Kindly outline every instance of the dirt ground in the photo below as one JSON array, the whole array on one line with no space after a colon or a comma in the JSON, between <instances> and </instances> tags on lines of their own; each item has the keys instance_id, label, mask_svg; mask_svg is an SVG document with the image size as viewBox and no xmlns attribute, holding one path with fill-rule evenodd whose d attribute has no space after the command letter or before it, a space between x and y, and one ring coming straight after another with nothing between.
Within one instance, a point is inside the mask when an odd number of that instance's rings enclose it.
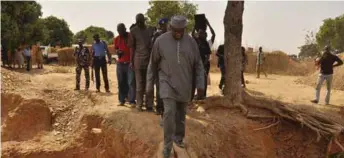
<instances>
[{"instance_id":1,"label":"dirt ground","mask_svg":"<svg viewBox=\"0 0 344 158\"><path fill-rule=\"evenodd\" d=\"M80 158L103 157L155 157L158 147L163 137L162 129L159 125L159 117L154 114L145 112L140 113L128 107L118 107L116 75L115 66L111 65L108 69L111 94L107 94L102 86L101 93L95 93L95 84L91 83L90 91L72 91L75 87L75 72L74 67L47 66L42 70L33 69L30 73L20 70L10 71L2 68L2 89L1 94L2 100L1 107L7 111L2 112L2 132L8 128L6 140L2 140L2 157L22 157L43 158L76 157ZM187 119L187 131L185 140L189 157L228 157L232 158L249 157L325 157L327 143L324 139L319 142L314 141L315 133L311 133L308 129L291 122L283 121L276 127L265 130L256 130L275 122L272 120L251 120L244 117L239 110L232 110L216 109L207 111L203 113L196 112L197 105L190 104ZM313 99L315 90L311 87L294 83L298 77L271 75L267 78L255 79L254 74L246 74L247 91L262 96L269 97L291 103L297 103L310 104L309 100ZM36 104L45 114L38 115L32 112L33 121L29 121L34 128L23 126L24 130L28 130L30 135L21 138L13 126L22 126L15 117L21 114L20 111L31 112L17 108ZM337 106L344 106L344 91L332 91L331 105L313 105L320 108L333 108ZM220 94L217 87L220 77L219 73L212 73L208 95L215 99ZM48 108L52 116L45 116ZM83 77L80 85L83 90L84 82ZM29 120L26 114L22 121ZM46 125L47 120L52 124ZM322 95L322 101L324 97L324 89Z\"/></svg>"}]
</instances>

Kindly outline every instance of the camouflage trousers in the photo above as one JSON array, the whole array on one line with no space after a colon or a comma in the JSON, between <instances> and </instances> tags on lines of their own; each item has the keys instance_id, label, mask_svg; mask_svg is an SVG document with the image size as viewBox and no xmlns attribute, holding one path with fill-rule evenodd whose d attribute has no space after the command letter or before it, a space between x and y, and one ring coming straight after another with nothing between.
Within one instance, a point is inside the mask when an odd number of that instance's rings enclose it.
<instances>
[{"instance_id":1,"label":"camouflage trousers","mask_svg":"<svg viewBox=\"0 0 344 158\"><path fill-rule=\"evenodd\" d=\"M84 71L86 82L85 88L88 89L90 84L89 66L88 68L88 66L84 66L78 65L76 68L76 88L79 89L80 89L80 76L83 68L84 70Z\"/></svg>"}]
</instances>

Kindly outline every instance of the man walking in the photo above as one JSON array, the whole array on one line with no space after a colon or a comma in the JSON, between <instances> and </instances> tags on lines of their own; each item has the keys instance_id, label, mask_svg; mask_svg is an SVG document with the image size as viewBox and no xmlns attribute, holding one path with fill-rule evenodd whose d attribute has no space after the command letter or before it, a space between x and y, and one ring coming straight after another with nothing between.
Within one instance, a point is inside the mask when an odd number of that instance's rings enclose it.
<instances>
[{"instance_id":1,"label":"man walking","mask_svg":"<svg viewBox=\"0 0 344 158\"><path fill-rule=\"evenodd\" d=\"M144 94L145 93L146 83L147 69L151 52L150 53L151 40L153 36L154 30L152 27L148 27L145 23L145 19L144 15L140 13L136 15L136 23L134 27L130 30L130 38L129 43L131 50L131 67L135 70L136 86L136 93L137 107L138 111L142 111ZM153 110L153 96L146 95L146 110L152 112Z\"/></svg>"},{"instance_id":2,"label":"man walking","mask_svg":"<svg viewBox=\"0 0 344 158\"><path fill-rule=\"evenodd\" d=\"M30 71L31 67L31 53L30 46L26 46L26 47L23 52L24 55L26 60L26 70L29 71Z\"/></svg>"},{"instance_id":3,"label":"man walking","mask_svg":"<svg viewBox=\"0 0 344 158\"><path fill-rule=\"evenodd\" d=\"M319 102L321 86L326 79L327 94L326 95L325 102L328 106L330 99L331 88L333 76L333 68L339 66L343 65L343 61L337 56L331 53L330 51L330 47L328 46L327 45L324 49L324 52L321 57L319 61L317 61L316 65L319 66L320 66L320 72L316 88L316 92L315 99L310 102L318 104L317 103ZM333 63L337 62L336 63L336 64Z\"/></svg>"},{"instance_id":4,"label":"man walking","mask_svg":"<svg viewBox=\"0 0 344 158\"><path fill-rule=\"evenodd\" d=\"M135 85L134 74L133 70L129 67L130 61L130 49L128 45L129 38L130 34L126 31L126 26L122 23L121 23L117 25L117 31L119 35L115 37L113 42L116 53L118 55L117 68L116 73L117 71L118 89L118 93L119 91L118 98L120 103L119 106L124 106L125 102L125 98L128 98L131 105L135 105Z\"/></svg>"},{"instance_id":5,"label":"man walking","mask_svg":"<svg viewBox=\"0 0 344 158\"><path fill-rule=\"evenodd\" d=\"M183 140L185 135L185 119L187 102L189 102L191 97L192 80L194 72L196 75L196 85L198 94L202 94L204 87L204 70L197 44L193 38L184 32L187 25L187 19L183 16L174 16L171 20L171 31L164 34L159 37L154 44L148 70L147 83L147 92L154 91L152 89L156 76L159 76L160 88L160 96L163 100L164 104L164 113L163 117L164 127L164 147L163 154L165 158L169 158L173 143L174 142L178 147L184 148ZM158 69L158 74L156 73Z\"/></svg>"},{"instance_id":6,"label":"man walking","mask_svg":"<svg viewBox=\"0 0 344 158\"><path fill-rule=\"evenodd\" d=\"M83 39L78 39L78 43L79 47L76 47L74 52L74 56L76 60L76 86L75 90L80 90L80 77L82 70L83 68L84 70L85 77L86 83L85 88L86 92L89 88L90 82L89 67L91 60L91 55L88 49L88 48L83 46Z\"/></svg>"},{"instance_id":7,"label":"man walking","mask_svg":"<svg viewBox=\"0 0 344 158\"><path fill-rule=\"evenodd\" d=\"M265 58L262 50L262 47L259 47L259 50L257 54L257 61L256 68L257 74L257 78L260 78L260 73L263 72L266 78L267 76L267 75L264 65L263 66Z\"/></svg>"},{"instance_id":8,"label":"man walking","mask_svg":"<svg viewBox=\"0 0 344 158\"><path fill-rule=\"evenodd\" d=\"M158 37L163 34L167 32L168 20L168 18L163 18L158 21L159 26L159 31L155 32L153 37L151 45L152 45L151 47L152 49L153 45ZM156 109L156 114L159 115L163 116L163 102L161 98L160 99L159 90L160 88L159 83L159 79L157 74L155 85L156 85L156 98L157 102Z\"/></svg>"},{"instance_id":9,"label":"man walking","mask_svg":"<svg viewBox=\"0 0 344 158\"><path fill-rule=\"evenodd\" d=\"M198 94L197 94L199 98L197 99L202 99L206 98L207 92L207 81L210 68L210 63L209 61L211 53L211 48L214 42L215 38L215 32L211 26L208 20L206 18L206 25L209 26L210 30L212 34L211 39L207 41L207 35L206 30L199 29L197 32L198 34L198 36L195 35L195 27L192 34L196 41L197 42L201 58L204 66L205 72L205 80L204 84L205 86L205 90L203 96L201 96ZM195 85L194 85L192 98L193 100L193 96L195 91Z\"/></svg>"},{"instance_id":10,"label":"man walking","mask_svg":"<svg viewBox=\"0 0 344 158\"><path fill-rule=\"evenodd\" d=\"M93 43L92 48L93 63L92 66L95 69L96 85L97 92L100 92L100 69L101 69L105 86L105 89L107 93L110 93L109 86L108 75L107 73L106 54L108 58L108 64L111 64L111 54L110 54L106 43L104 42L106 41L101 41L98 34L95 34L93 37L95 42Z\"/></svg>"}]
</instances>

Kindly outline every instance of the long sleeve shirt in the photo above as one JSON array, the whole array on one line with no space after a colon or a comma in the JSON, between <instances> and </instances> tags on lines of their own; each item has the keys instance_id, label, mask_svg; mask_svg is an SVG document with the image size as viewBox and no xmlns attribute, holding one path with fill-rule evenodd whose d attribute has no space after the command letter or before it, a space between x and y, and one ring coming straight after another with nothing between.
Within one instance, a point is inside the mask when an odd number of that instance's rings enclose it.
<instances>
[{"instance_id":1,"label":"long sleeve shirt","mask_svg":"<svg viewBox=\"0 0 344 158\"><path fill-rule=\"evenodd\" d=\"M192 87L193 75L194 73L196 76L196 88L204 89L205 73L201 58L199 53L198 46L194 39L190 35L184 34L183 38L179 40L175 40L172 36L172 32L168 32L158 37L154 44L148 68L147 79L147 91L152 90L154 83L155 77L159 75L160 92L159 93L162 99L167 98L182 102L187 102L190 100ZM158 70L158 74L156 74L157 70Z\"/></svg>"}]
</instances>

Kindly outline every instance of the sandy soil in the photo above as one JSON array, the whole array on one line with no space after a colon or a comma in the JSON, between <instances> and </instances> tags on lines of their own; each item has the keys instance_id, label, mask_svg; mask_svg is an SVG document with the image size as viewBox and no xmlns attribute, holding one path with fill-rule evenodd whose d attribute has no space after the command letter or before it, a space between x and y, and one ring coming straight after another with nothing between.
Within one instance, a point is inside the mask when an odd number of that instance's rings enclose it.
<instances>
[{"instance_id":1,"label":"sandy soil","mask_svg":"<svg viewBox=\"0 0 344 158\"><path fill-rule=\"evenodd\" d=\"M301 84L296 83L296 80L300 78L299 76L288 76L274 75L270 75L266 78L262 77L258 80L254 74L245 74L245 80L248 82L247 87L248 91L252 90L260 92L262 93L255 93L258 95L262 95L286 102L290 103L299 104L310 104L311 106L310 100L314 99L315 95L315 90L313 87ZM332 106L344 106L344 91L336 90L332 90L331 94L331 98L329 108L332 104ZM217 73L211 73L211 81L212 87L211 85L209 94L213 95L217 95L219 94L217 86L219 82L221 74ZM312 105L319 106L325 106L324 101L326 93L325 82L321 91L320 102L318 105L314 104Z\"/></svg>"}]
</instances>

